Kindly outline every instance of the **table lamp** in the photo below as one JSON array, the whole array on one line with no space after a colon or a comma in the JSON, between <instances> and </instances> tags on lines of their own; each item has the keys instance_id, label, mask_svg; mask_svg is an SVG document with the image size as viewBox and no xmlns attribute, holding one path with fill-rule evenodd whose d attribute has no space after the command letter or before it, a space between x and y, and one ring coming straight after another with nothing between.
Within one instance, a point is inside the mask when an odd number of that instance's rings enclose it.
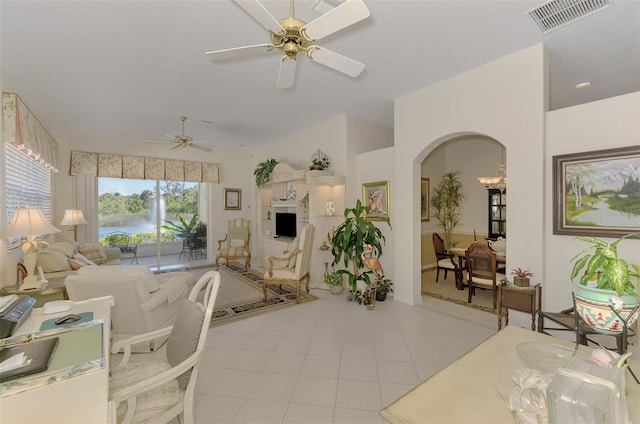
<instances>
[{"instance_id":1,"label":"table lamp","mask_svg":"<svg viewBox=\"0 0 640 424\"><path fill-rule=\"evenodd\" d=\"M79 225L87 224L87 222L83 216L82 210L78 210L66 209L62 220L59 225L73 226L74 234L74 242L77 239L76 226Z\"/></svg>"},{"instance_id":2,"label":"table lamp","mask_svg":"<svg viewBox=\"0 0 640 424\"><path fill-rule=\"evenodd\" d=\"M14 211L12 219L8 227L1 233L2 239L22 237L26 237L26 241L22 241L23 261L27 270L28 274L19 290L35 289L39 289L41 284L35 274L35 267L40 244L49 245L44 241L40 241L35 238L39 235L46 235L60 232L61 230L47 222L40 209L34 208L27 207L23 209L18 209Z\"/></svg>"}]
</instances>

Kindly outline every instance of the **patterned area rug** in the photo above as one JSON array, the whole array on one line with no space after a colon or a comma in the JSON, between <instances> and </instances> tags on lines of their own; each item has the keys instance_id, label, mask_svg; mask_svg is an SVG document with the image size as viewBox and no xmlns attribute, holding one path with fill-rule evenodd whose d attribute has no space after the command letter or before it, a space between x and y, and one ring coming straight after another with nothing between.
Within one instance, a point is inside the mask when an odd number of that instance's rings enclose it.
<instances>
[{"instance_id":1,"label":"patterned area rug","mask_svg":"<svg viewBox=\"0 0 640 424\"><path fill-rule=\"evenodd\" d=\"M422 294L432 297L490 313L497 314L497 310L492 309L492 294L491 290L486 290L476 289L476 294L473 299L472 303L467 303L468 291L467 287L463 291L456 290L451 273L446 281L441 274L441 283L435 283L435 269L422 270Z\"/></svg>"},{"instance_id":2,"label":"patterned area rug","mask_svg":"<svg viewBox=\"0 0 640 424\"><path fill-rule=\"evenodd\" d=\"M216 307L213 312L210 327L214 327L280 309L286 307L296 305L296 293L294 285L287 285L269 284L267 287L267 300L263 301L263 273L252 269L245 271L244 267L238 263L231 262L228 267L221 266L219 271L232 273L235 277L252 286L257 290L258 297L253 298ZM300 296L300 304L317 299L317 297L307 293L302 285Z\"/></svg>"}]
</instances>

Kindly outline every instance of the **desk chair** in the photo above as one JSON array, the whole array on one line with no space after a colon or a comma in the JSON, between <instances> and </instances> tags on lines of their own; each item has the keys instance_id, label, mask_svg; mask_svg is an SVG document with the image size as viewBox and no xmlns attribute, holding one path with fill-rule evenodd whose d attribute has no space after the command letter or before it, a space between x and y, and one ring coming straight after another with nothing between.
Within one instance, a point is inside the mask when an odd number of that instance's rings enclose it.
<instances>
[{"instance_id":1,"label":"desk chair","mask_svg":"<svg viewBox=\"0 0 640 424\"><path fill-rule=\"evenodd\" d=\"M124 351L124 359L112 370L109 385L109 393L110 405L119 423L143 422L168 423L178 416L180 423L194 423L193 401L198 368L204 349L213 309L220 284L220 274L216 271L210 271L197 281L189 296L189 300L184 299L177 319L174 325L160 330L113 343L111 350L113 354ZM132 345L160 335L168 335L166 361L153 361L128 363ZM205 292L202 303L195 301L203 288Z\"/></svg>"}]
</instances>

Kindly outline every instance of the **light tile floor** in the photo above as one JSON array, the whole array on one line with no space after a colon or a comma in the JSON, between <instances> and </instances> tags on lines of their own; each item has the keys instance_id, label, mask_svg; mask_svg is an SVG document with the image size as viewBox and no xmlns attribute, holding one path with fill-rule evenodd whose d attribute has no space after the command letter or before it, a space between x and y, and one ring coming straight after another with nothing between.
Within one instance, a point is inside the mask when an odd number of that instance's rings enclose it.
<instances>
[{"instance_id":1,"label":"light tile floor","mask_svg":"<svg viewBox=\"0 0 640 424\"><path fill-rule=\"evenodd\" d=\"M335 296L317 288L313 292L319 300L211 329L207 339L207 350L200 365L196 389L195 419L197 423L383 423L378 411L496 332L496 315L425 297L422 305L410 306L390 299L378 303L372 312L356 303L346 301L346 294Z\"/></svg>"}]
</instances>

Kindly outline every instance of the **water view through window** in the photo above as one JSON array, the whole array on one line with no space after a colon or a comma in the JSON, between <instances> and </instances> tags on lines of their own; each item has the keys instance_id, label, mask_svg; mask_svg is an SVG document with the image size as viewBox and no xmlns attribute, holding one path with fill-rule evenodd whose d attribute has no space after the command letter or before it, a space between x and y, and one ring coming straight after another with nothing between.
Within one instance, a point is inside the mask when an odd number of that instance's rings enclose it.
<instances>
[{"instance_id":1,"label":"water view through window","mask_svg":"<svg viewBox=\"0 0 640 424\"><path fill-rule=\"evenodd\" d=\"M138 247L138 258L157 257L159 266L161 257L165 257L163 265L182 262L195 259L204 259L206 255L206 226L205 217L209 215L206 210L207 201L201 201L206 184L193 182L145 180L110 178L100 177L98 183L98 206L99 240L104 245L109 245L109 235L115 233L127 233Z\"/></svg>"}]
</instances>

